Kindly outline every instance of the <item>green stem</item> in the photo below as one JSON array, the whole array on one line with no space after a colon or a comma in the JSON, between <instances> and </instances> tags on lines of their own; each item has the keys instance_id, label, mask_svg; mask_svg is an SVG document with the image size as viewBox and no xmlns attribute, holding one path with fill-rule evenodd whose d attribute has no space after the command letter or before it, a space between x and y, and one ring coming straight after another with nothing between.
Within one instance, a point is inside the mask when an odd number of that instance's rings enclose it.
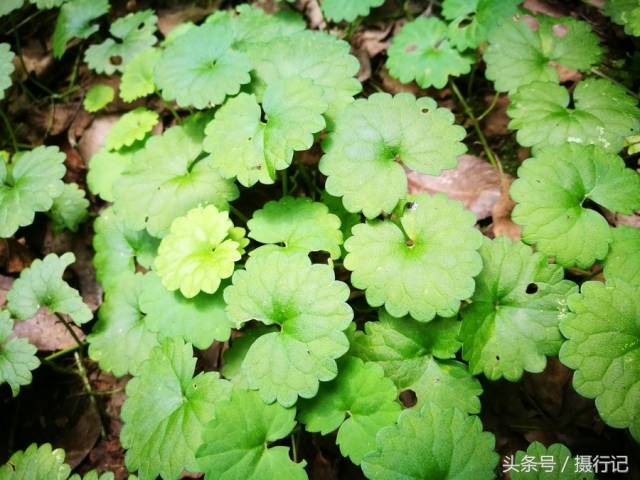
<instances>
[{"instance_id":1,"label":"green stem","mask_svg":"<svg viewBox=\"0 0 640 480\"><path fill-rule=\"evenodd\" d=\"M181 118L177 112L170 104L163 100L162 101L163 105L172 115L175 119L178 124L181 122Z\"/></svg>"},{"instance_id":2,"label":"green stem","mask_svg":"<svg viewBox=\"0 0 640 480\"><path fill-rule=\"evenodd\" d=\"M297 447L296 440L294 432L292 432L290 436L291 440L292 453L293 461L294 463L298 463L297 452Z\"/></svg>"},{"instance_id":3,"label":"green stem","mask_svg":"<svg viewBox=\"0 0 640 480\"><path fill-rule=\"evenodd\" d=\"M460 92L453 80L449 81L451 88L472 124L483 147L485 153L491 165L502 173L502 166L491 149L485 136L479 124L478 120L475 116L472 110Z\"/></svg>"},{"instance_id":4,"label":"green stem","mask_svg":"<svg viewBox=\"0 0 640 480\"><path fill-rule=\"evenodd\" d=\"M53 353L43 359L43 361L48 362L52 361L69 353L76 351L76 350L81 347L77 344L73 346Z\"/></svg>"},{"instance_id":5,"label":"green stem","mask_svg":"<svg viewBox=\"0 0 640 480\"><path fill-rule=\"evenodd\" d=\"M602 78L612 82L616 84L625 90L627 93L635 98L640 98L640 96L633 91L627 88L625 85L611 77L602 72L598 69L594 67L591 70L592 73Z\"/></svg>"},{"instance_id":6,"label":"green stem","mask_svg":"<svg viewBox=\"0 0 640 480\"><path fill-rule=\"evenodd\" d=\"M287 171L282 169L281 173L281 177L282 195L283 197L288 195L288 178Z\"/></svg>"},{"instance_id":7,"label":"green stem","mask_svg":"<svg viewBox=\"0 0 640 480\"><path fill-rule=\"evenodd\" d=\"M80 349L84 347L84 343L80 340L76 333L63 316L57 312L55 312L55 315L67 330L75 341L76 341L77 345Z\"/></svg>"},{"instance_id":8,"label":"green stem","mask_svg":"<svg viewBox=\"0 0 640 480\"><path fill-rule=\"evenodd\" d=\"M232 205L230 203L229 208L230 212L234 214L237 217L245 224L247 223L249 219L242 212Z\"/></svg>"},{"instance_id":9,"label":"green stem","mask_svg":"<svg viewBox=\"0 0 640 480\"><path fill-rule=\"evenodd\" d=\"M19 152L18 144L17 140L9 119L5 113L4 110L0 109L0 117L3 121L7 130L12 143L14 149L14 153Z\"/></svg>"},{"instance_id":10,"label":"green stem","mask_svg":"<svg viewBox=\"0 0 640 480\"><path fill-rule=\"evenodd\" d=\"M89 396L90 401L93 407L101 418L100 412L88 378L87 372L85 368L83 363L83 359L80 352L74 352L74 357L78 371L82 380L84 389ZM100 423L101 435L103 438L106 437L106 432L102 420Z\"/></svg>"},{"instance_id":11,"label":"green stem","mask_svg":"<svg viewBox=\"0 0 640 480\"><path fill-rule=\"evenodd\" d=\"M499 94L497 91L492 101L488 108L480 115L477 117L477 121L479 122L485 118L495 107L499 98Z\"/></svg>"}]
</instances>

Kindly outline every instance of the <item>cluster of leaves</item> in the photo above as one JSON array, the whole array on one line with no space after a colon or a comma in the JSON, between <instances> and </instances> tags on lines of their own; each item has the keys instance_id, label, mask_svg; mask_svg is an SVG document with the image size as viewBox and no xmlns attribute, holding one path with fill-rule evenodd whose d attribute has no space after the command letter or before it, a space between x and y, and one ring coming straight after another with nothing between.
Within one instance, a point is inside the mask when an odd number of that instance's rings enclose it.
<instances>
[{"instance_id":1,"label":"cluster of leaves","mask_svg":"<svg viewBox=\"0 0 640 480\"><path fill-rule=\"evenodd\" d=\"M640 131L640 109L624 89L608 80L587 77L570 90L561 84L556 66L588 73L604 54L588 24L574 19L519 15L516 0L444 0L441 17L421 17L405 25L392 41L386 67L400 81L441 88L453 77L470 72L479 45L497 92L509 92L511 124L521 145L533 148L510 191L517 204L512 219L523 226L523 241L482 237L473 214L443 195L407 194L406 168L432 176L454 167L466 149L464 128L431 98L377 93L354 99L363 86L354 78L359 66L347 43L327 33L306 30L302 19L288 10L272 15L248 6L213 13L200 24L183 23L159 43L154 11L131 13L112 22L107 39L88 48L83 59L96 73L121 74L120 97L127 103L156 94L167 104L191 113L163 132L159 114L143 106L130 110L109 130L104 146L91 159L86 182L91 193L110 203L94 221L94 266L106 295L87 339L89 356L105 371L134 377L127 384L120 437L128 469L143 479L178 479L183 471L205 474L205 478L308 478L304 468L281 442L301 423L308 432L334 433L340 450L371 479L420 478L493 478L498 459L493 434L482 431L479 379L518 381L525 372L541 372L552 355L575 370L574 386L581 395L594 399L604 421L640 439L639 230L610 227L597 207L624 214L640 209L640 178L618 155L627 137ZM63 183L65 156L55 147L39 147L4 157L0 165L0 237L7 237L33 222L36 212L49 212L55 230L74 229L87 218L88 202L78 185ZM11 335L13 323L33 317L42 308L81 327L94 316L62 275L74 256L69 253L34 261L14 283L0 317L0 378L17 395L39 363L34 346ZM97 20L109 10L108 0L33 1L41 8L61 6L53 39L54 56L61 57L72 38L87 38L98 30ZM326 178L323 202L286 195L287 171L299 152L310 149L323 133L319 170ZM0 478L70 478L62 451L32 445L0 469ZM255 210L247 221L231 205L245 188L280 180L285 194ZM340 2L320 2L327 19L352 21L383 3L378 0ZM334 267L341 264L379 318L355 323L349 285L337 279ZM197 372L193 348L208 349L215 341L228 342L222 372ZM607 281L578 284L565 279L564 267L588 268L602 260ZM88 111L100 110L113 99L114 90L101 84L90 91L84 103ZM12 52L0 44L0 93L10 84ZM532 444L527 451L567 459L571 454L565 446ZM634 20L612 5L611 18L633 29ZM407 409L399 399L408 390L416 395L416 405ZM23 5L21 0L10 3L0 15ZM112 478L92 472L83 478Z\"/></svg>"}]
</instances>

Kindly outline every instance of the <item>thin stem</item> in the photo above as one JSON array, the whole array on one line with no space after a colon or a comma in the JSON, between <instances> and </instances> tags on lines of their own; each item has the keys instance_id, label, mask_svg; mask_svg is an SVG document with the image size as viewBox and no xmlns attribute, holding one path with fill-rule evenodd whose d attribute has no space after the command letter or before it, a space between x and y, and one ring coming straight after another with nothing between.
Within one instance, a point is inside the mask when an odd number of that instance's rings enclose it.
<instances>
[{"instance_id":1,"label":"thin stem","mask_svg":"<svg viewBox=\"0 0 640 480\"><path fill-rule=\"evenodd\" d=\"M177 112L170 104L163 100L162 101L163 105L172 115L175 119L177 123L181 123L181 118Z\"/></svg>"},{"instance_id":2,"label":"thin stem","mask_svg":"<svg viewBox=\"0 0 640 480\"><path fill-rule=\"evenodd\" d=\"M76 342L79 348L83 348L84 347L84 343L80 340L76 333L63 316L57 312L55 312L55 315L67 330Z\"/></svg>"},{"instance_id":3,"label":"thin stem","mask_svg":"<svg viewBox=\"0 0 640 480\"><path fill-rule=\"evenodd\" d=\"M499 92L496 92L496 93L491 103L487 109L480 115L477 117L477 121L479 122L485 118L495 107L499 98Z\"/></svg>"},{"instance_id":4,"label":"thin stem","mask_svg":"<svg viewBox=\"0 0 640 480\"><path fill-rule=\"evenodd\" d=\"M17 140L9 119L5 113L4 110L0 109L0 118L2 118L3 122L4 123L7 130L12 143L14 149L14 153L19 151L18 144Z\"/></svg>"},{"instance_id":5,"label":"thin stem","mask_svg":"<svg viewBox=\"0 0 640 480\"><path fill-rule=\"evenodd\" d=\"M282 170L281 174L281 178L282 194L283 197L288 195L288 176L286 170Z\"/></svg>"},{"instance_id":6,"label":"thin stem","mask_svg":"<svg viewBox=\"0 0 640 480\"><path fill-rule=\"evenodd\" d=\"M594 67L591 70L592 73L600 77L610 81L618 85L624 89L627 93L635 98L640 98L640 96L628 88L620 82L602 72L598 69Z\"/></svg>"},{"instance_id":7,"label":"thin stem","mask_svg":"<svg viewBox=\"0 0 640 480\"><path fill-rule=\"evenodd\" d=\"M247 223L249 219L242 212L232 205L230 203L229 208L230 212L234 214L237 217L244 223L246 224Z\"/></svg>"},{"instance_id":8,"label":"thin stem","mask_svg":"<svg viewBox=\"0 0 640 480\"><path fill-rule=\"evenodd\" d=\"M292 432L290 436L291 440L292 451L293 461L294 463L298 463L297 454L297 447L296 440L294 432Z\"/></svg>"},{"instance_id":9,"label":"thin stem","mask_svg":"<svg viewBox=\"0 0 640 480\"><path fill-rule=\"evenodd\" d=\"M482 145L489 162L501 173L503 172L502 166L491 149L485 136L479 124L478 120L475 116L472 110L460 92L453 80L450 80L450 84L451 88L472 124Z\"/></svg>"},{"instance_id":10,"label":"thin stem","mask_svg":"<svg viewBox=\"0 0 640 480\"><path fill-rule=\"evenodd\" d=\"M74 357L78 371L82 380L84 388L89 397L91 403L100 417L101 417L99 409L88 378L86 369L85 369L81 355L79 352L74 352ZM106 436L106 432L103 424L101 420L100 424L101 434L102 438Z\"/></svg>"},{"instance_id":11,"label":"thin stem","mask_svg":"<svg viewBox=\"0 0 640 480\"><path fill-rule=\"evenodd\" d=\"M72 347L67 348L53 353L43 359L46 363L52 361L69 353L76 351L76 350L81 347L77 344Z\"/></svg>"}]
</instances>

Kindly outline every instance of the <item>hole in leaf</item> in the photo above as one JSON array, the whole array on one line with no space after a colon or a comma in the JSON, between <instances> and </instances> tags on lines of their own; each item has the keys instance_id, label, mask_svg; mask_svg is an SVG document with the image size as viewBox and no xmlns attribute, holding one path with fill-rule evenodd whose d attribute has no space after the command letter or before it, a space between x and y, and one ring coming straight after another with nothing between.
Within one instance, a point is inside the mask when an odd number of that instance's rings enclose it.
<instances>
[{"instance_id":1,"label":"hole in leaf","mask_svg":"<svg viewBox=\"0 0 640 480\"><path fill-rule=\"evenodd\" d=\"M410 248L414 246L415 244L413 240L411 239L407 239L405 242L406 246Z\"/></svg>"},{"instance_id":2,"label":"hole in leaf","mask_svg":"<svg viewBox=\"0 0 640 480\"><path fill-rule=\"evenodd\" d=\"M538 291L538 287L536 283L531 283L527 285L526 289L526 293L529 294L534 294Z\"/></svg>"},{"instance_id":3,"label":"hole in leaf","mask_svg":"<svg viewBox=\"0 0 640 480\"><path fill-rule=\"evenodd\" d=\"M466 17L466 18L459 22L458 25L459 28L463 28L467 27L472 23L473 19L470 17Z\"/></svg>"},{"instance_id":4,"label":"hole in leaf","mask_svg":"<svg viewBox=\"0 0 640 480\"><path fill-rule=\"evenodd\" d=\"M405 408L411 408L417 404L417 397L415 392L410 389L401 391L399 395L399 399Z\"/></svg>"},{"instance_id":5,"label":"hole in leaf","mask_svg":"<svg viewBox=\"0 0 640 480\"><path fill-rule=\"evenodd\" d=\"M268 120L266 112L262 109L261 111L261 115L260 120L262 123L267 123Z\"/></svg>"},{"instance_id":6,"label":"hole in leaf","mask_svg":"<svg viewBox=\"0 0 640 480\"><path fill-rule=\"evenodd\" d=\"M122 57L118 55L115 55L110 57L110 63L113 65L121 65L122 63Z\"/></svg>"},{"instance_id":7,"label":"hole in leaf","mask_svg":"<svg viewBox=\"0 0 640 480\"><path fill-rule=\"evenodd\" d=\"M418 44L410 44L405 48L405 52L408 53L410 53L416 50L418 46L416 45Z\"/></svg>"},{"instance_id":8,"label":"hole in leaf","mask_svg":"<svg viewBox=\"0 0 640 480\"><path fill-rule=\"evenodd\" d=\"M425 114L429 112L429 109L427 107L423 107L421 110L421 113Z\"/></svg>"},{"instance_id":9,"label":"hole in leaf","mask_svg":"<svg viewBox=\"0 0 640 480\"><path fill-rule=\"evenodd\" d=\"M405 211L414 211L418 208L418 204L415 202L409 202L405 204Z\"/></svg>"},{"instance_id":10,"label":"hole in leaf","mask_svg":"<svg viewBox=\"0 0 640 480\"><path fill-rule=\"evenodd\" d=\"M568 30L569 30L567 26L563 24L554 24L552 28L553 33L556 37L561 38L565 36L568 32Z\"/></svg>"},{"instance_id":11,"label":"hole in leaf","mask_svg":"<svg viewBox=\"0 0 640 480\"><path fill-rule=\"evenodd\" d=\"M498 362L500 360L500 356L499 355L495 355L497 356L495 357Z\"/></svg>"}]
</instances>

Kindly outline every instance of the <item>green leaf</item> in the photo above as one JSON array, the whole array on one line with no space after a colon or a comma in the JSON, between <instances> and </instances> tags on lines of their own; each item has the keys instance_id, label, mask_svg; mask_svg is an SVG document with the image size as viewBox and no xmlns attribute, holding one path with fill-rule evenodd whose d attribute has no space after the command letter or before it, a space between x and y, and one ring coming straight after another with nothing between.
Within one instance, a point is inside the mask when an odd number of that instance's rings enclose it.
<instances>
[{"instance_id":1,"label":"green leaf","mask_svg":"<svg viewBox=\"0 0 640 480\"><path fill-rule=\"evenodd\" d=\"M456 77L470 72L472 62L472 58L461 54L457 51L448 38L448 28L444 22L435 17L421 17L404 25L400 31L393 38L391 45L388 50L388 58L386 64L392 77L396 78L403 83L408 83L414 80L420 87L425 88L432 86L436 88L443 88L447 83L450 76Z\"/></svg>"},{"instance_id":2,"label":"green leaf","mask_svg":"<svg viewBox=\"0 0 640 480\"><path fill-rule=\"evenodd\" d=\"M358 17L366 17L372 8L381 6L384 2L384 0L352 0L348 2L344 2L340 0L323 0L320 4L324 17L330 19L335 22L339 22L344 20L348 22L353 22Z\"/></svg>"},{"instance_id":3,"label":"green leaf","mask_svg":"<svg viewBox=\"0 0 640 480\"><path fill-rule=\"evenodd\" d=\"M0 43L0 100L4 99L5 92L12 84L11 76L15 69L13 62L15 55L11 50L9 44L5 43Z\"/></svg>"},{"instance_id":4,"label":"green leaf","mask_svg":"<svg viewBox=\"0 0 640 480\"><path fill-rule=\"evenodd\" d=\"M528 446L527 451L518 450L511 458L509 463L513 462L513 467L509 469L509 475L512 480L590 480L594 478L593 472L576 472L576 461L572 456L570 451L565 445L557 443L550 445L547 449L542 443L535 441ZM503 464L503 471L505 471L508 459ZM528 464L525 458L526 456L529 460ZM533 459L533 464L530 459Z\"/></svg>"},{"instance_id":5,"label":"green leaf","mask_svg":"<svg viewBox=\"0 0 640 480\"><path fill-rule=\"evenodd\" d=\"M78 291L67 284L63 279L63 274L68 265L76 261L73 253L67 252L60 257L54 253L50 253L43 259L35 259L31 265L22 271L19 278L15 280L7 296L9 310L17 320L26 320L36 315L40 308L45 307L52 313L67 314L77 325L81 325L91 320L93 316L89 308L84 304Z\"/></svg>"},{"instance_id":6,"label":"green leaf","mask_svg":"<svg viewBox=\"0 0 640 480\"><path fill-rule=\"evenodd\" d=\"M494 470L499 460L498 454L493 451L495 442L494 436L490 433L482 431L482 423L477 416L469 416L454 408L443 409L434 404L427 404L420 410L406 410L402 412L397 425L382 429L377 436L377 451L367 455L361 464L366 477L373 480L410 479L467 479L482 480L495 478Z\"/></svg>"},{"instance_id":7,"label":"green leaf","mask_svg":"<svg viewBox=\"0 0 640 480\"><path fill-rule=\"evenodd\" d=\"M80 189L76 183L65 183L61 194L54 199L49 215L53 221L53 230L57 233L67 229L73 232L77 232L79 225L85 221L88 217L89 201L86 199L84 190Z\"/></svg>"},{"instance_id":8,"label":"green leaf","mask_svg":"<svg viewBox=\"0 0 640 480\"><path fill-rule=\"evenodd\" d=\"M73 37L83 38L87 38L98 30L98 25L92 22L96 19L107 13L109 9L109 0L70 0L62 5L56 23L52 41L53 43L53 53L55 58L61 58L65 52L67 44Z\"/></svg>"},{"instance_id":9,"label":"green leaf","mask_svg":"<svg viewBox=\"0 0 640 480\"><path fill-rule=\"evenodd\" d=\"M154 68L160 57L161 51L155 48L149 48L135 55L124 67L119 89L120 97L126 102L131 102L139 98L145 97L155 92L155 85L153 77Z\"/></svg>"},{"instance_id":10,"label":"green leaf","mask_svg":"<svg viewBox=\"0 0 640 480\"><path fill-rule=\"evenodd\" d=\"M526 243L534 244L539 251L555 258L560 265L587 268L596 260L605 258L612 238L606 219L600 214L583 203L588 200L611 211L628 214L640 208L640 178L636 172L626 168L623 159L596 146L585 146L574 144L566 144L539 150L533 158L524 162L518 171L518 178L512 185L510 193L517 204L512 214L513 221L523 226L522 237Z\"/></svg>"},{"instance_id":11,"label":"green leaf","mask_svg":"<svg viewBox=\"0 0 640 480\"><path fill-rule=\"evenodd\" d=\"M28 225L32 223L36 212L48 211L52 206L54 198L62 194L64 187L62 180L66 170L64 163L66 156L56 147L49 147L41 146L27 152L16 154L10 163L6 163L4 158L0 158L0 239L12 236L19 227Z\"/></svg>"},{"instance_id":12,"label":"green leaf","mask_svg":"<svg viewBox=\"0 0 640 480\"><path fill-rule=\"evenodd\" d=\"M130 147L137 141L142 141L158 122L160 116L154 111L149 110L144 107L139 107L126 113L114 124L108 132L105 141L106 148L110 150L118 150L124 147Z\"/></svg>"},{"instance_id":13,"label":"green leaf","mask_svg":"<svg viewBox=\"0 0 640 480\"><path fill-rule=\"evenodd\" d=\"M225 349L223 353L223 360L222 373L224 377L232 381L233 384L238 386L243 389L248 389L248 383L242 371L242 363L249 349L258 338L265 334L277 331L277 328L273 325L269 326L259 325L242 332L242 336L234 336L229 343L229 348Z\"/></svg>"},{"instance_id":14,"label":"green leaf","mask_svg":"<svg viewBox=\"0 0 640 480\"><path fill-rule=\"evenodd\" d=\"M322 99L327 105L325 116L330 127L340 111L353 102L353 96L361 91L362 85L355 77L360 67L358 60L350 54L350 44L324 32L306 30L301 32L280 37L270 42L252 48L249 52L257 79L265 86L284 79L299 77L310 80L323 91Z\"/></svg>"},{"instance_id":15,"label":"green leaf","mask_svg":"<svg viewBox=\"0 0 640 480\"><path fill-rule=\"evenodd\" d=\"M156 85L161 89L163 98L167 100L175 100L180 107L192 106L198 109L203 109L209 106L223 103L226 96L238 94L241 86L250 81L251 64L245 55L232 49L233 35L232 31L222 25L206 24L189 30L167 46L155 67L154 78Z\"/></svg>"},{"instance_id":16,"label":"green leaf","mask_svg":"<svg viewBox=\"0 0 640 480\"><path fill-rule=\"evenodd\" d=\"M111 202L114 200L113 187L116 180L131 166L135 153L142 149L144 145L141 141L130 147L124 148L116 152L111 152L105 147L92 156L89 162L89 169L87 175L87 186L92 193L100 196L103 200Z\"/></svg>"},{"instance_id":17,"label":"green leaf","mask_svg":"<svg viewBox=\"0 0 640 480\"><path fill-rule=\"evenodd\" d=\"M524 15L515 17L510 21L506 21L489 36L489 46L484 53L484 59L487 65L486 74L487 78L494 81L494 88L500 92L512 92L519 87L538 81L558 83L559 79L556 65L572 70L587 71L601 60L603 51L599 44L599 37L593 32L589 23L576 20L570 17L553 17Z\"/></svg>"},{"instance_id":18,"label":"green leaf","mask_svg":"<svg viewBox=\"0 0 640 480\"><path fill-rule=\"evenodd\" d=\"M191 298L202 292L213 294L218 290L221 280L230 277L233 273L236 262L241 259L248 241L244 236L245 232L243 228L234 226L227 211L220 211L213 205L191 209L185 216L176 218L172 223L169 232L161 241L154 264L154 269L167 289L172 291L179 290L187 298Z\"/></svg>"},{"instance_id":19,"label":"green leaf","mask_svg":"<svg viewBox=\"0 0 640 480\"><path fill-rule=\"evenodd\" d=\"M92 45L86 50L84 58L89 67L98 73L110 75L123 69L136 55L154 45L157 41L155 35L157 17L152 10L142 10L117 19L111 24L109 32L116 39L110 38L99 44Z\"/></svg>"},{"instance_id":20,"label":"green leaf","mask_svg":"<svg viewBox=\"0 0 640 480\"><path fill-rule=\"evenodd\" d=\"M234 388L230 399L217 402L215 406L215 417L204 427L203 442L197 452L197 461L200 469L205 472L205 477L218 480L253 479L272 479L281 478L289 480L306 480L307 476L304 470L306 462L294 463L289 456L289 448L283 446L269 447L268 445L289 435L295 425L295 408L284 408L278 404L266 405L257 393Z\"/></svg>"},{"instance_id":21,"label":"green leaf","mask_svg":"<svg viewBox=\"0 0 640 480\"><path fill-rule=\"evenodd\" d=\"M250 231L249 237L262 243L269 244L284 244L284 250L293 251L300 251L306 253L317 251L327 251L333 259L341 257L342 232L340 230L340 219L329 211L328 207L322 203L312 201L304 196L296 198L288 196L276 201L270 201L261 209L254 212L253 217L247 224ZM281 248L275 245L266 245L255 249L253 253L269 251Z\"/></svg>"},{"instance_id":22,"label":"green leaf","mask_svg":"<svg viewBox=\"0 0 640 480\"><path fill-rule=\"evenodd\" d=\"M204 149L212 153L214 163L226 178L237 178L242 185L251 186L257 182L272 184L276 178L276 171L286 169L291 163L294 151L308 150L314 143L313 134L323 129L325 124L322 114L328 106L322 99L322 89L313 85L312 81L298 77L292 77L271 83L265 90L261 108L255 95L242 93L226 102L216 114L215 118L207 127ZM264 122L260 119L263 114L267 118Z\"/></svg>"},{"instance_id":23,"label":"green leaf","mask_svg":"<svg viewBox=\"0 0 640 480\"><path fill-rule=\"evenodd\" d=\"M245 265L245 269L236 271L233 276L233 284L225 289L224 298L228 305L228 314L238 327L250 320L256 320L266 325L274 324L280 327L280 331L264 334L251 345L242 365L242 370L251 389L258 389L263 400L268 403L277 401L284 406L294 405L298 397L310 398L316 395L320 381L329 381L337 375L336 359L348 351L348 341L343 331L347 328L353 317L353 313L347 302L349 290L346 284L335 280L333 269L323 264L312 264L305 254L275 251L249 258Z\"/></svg>"},{"instance_id":24,"label":"green leaf","mask_svg":"<svg viewBox=\"0 0 640 480\"><path fill-rule=\"evenodd\" d=\"M127 398L123 405L121 415L124 422L120 436L122 446L126 449L125 464L130 471L137 471L140 480L151 480L159 476L165 479L178 479L183 471L198 472L195 453L202 442L203 427L213 418L214 405L230 395L231 384L219 378L217 372L201 373L193 377L196 363L191 346L178 339L165 341L151 352L149 360L142 365L138 375L129 381L126 388Z\"/></svg>"},{"instance_id":25,"label":"green leaf","mask_svg":"<svg viewBox=\"0 0 640 480\"><path fill-rule=\"evenodd\" d=\"M603 79L587 79L578 83L571 97L567 90L562 86L547 82L535 82L520 88L511 97L511 103L506 113L512 118L508 128L517 129L517 141L524 146L532 146L536 148L552 145L561 145L566 143L587 144L597 144L615 153L622 149L625 138L640 131L640 110L635 99L628 95L622 87Z\"/></svg>"},{"instance_id":26,"label":"green leaf","mask_svg":"<svg viewBox=\"0 0 640 480\"><path fill-rule=\"evenodd\" d=\"M629 35L640 36L640 5L637 0L608 0L604 6L604 13L611 17L612 21L620 25L624 26L624 31Z\"/></svg>"},{"instance_id":27,"label":"green leaf","mask_svg":"<svg viewBox=\"0 0 640 480\"><path fill-rule=\"evenodd\" d=\"M3 0L0 4L0 17L8 14L17 9L22 8L24 0Z\"/></svg>"},{"instance_id":28,"label":"green leaf","mask_svg":"<svg viewBox=\"0 0 640 480\"><path fill-rule=\"evenodd\" d=\"M201 293L189 300L178 292L170 292L164 287L156 274L150 271L145 277L145 284L139 299L140 308L146 315L145 323L148 329L158 333L160 338L181 337L199 349L206 350L215 340L223 342L229 339L231 329L234 325L226 313L226 304L223 299L222 287L213 295Z\"/></svg>"},{"instance_id":29,"label":"green leaf","mask_svg":"<svg viewBox=\"0 0 640 480\"><path fill-rule=\"evenodd\" d=\"M89 343L89 356L100 365L101 370L112 372L115 376L119 377L129 373L134 375L138 373L143 362L149 358L151 350L159 344L158 335L146 327L145 316L141 308L141 298L145 288L145 276L141 274L134 274L126 272L118 276L118 281L109 287L106 291L105 298L98 313L98 320L87 339Z\"/></svg>"},{"instance_id":30,"label":"green leaf","mask_svg":"<svg viewBox=\"0 0 640 480\"><path fill-rule=\"evenodd\" d=\"M68 465L64 463L65 453L62 449L52 449L51 445L47 443L39 446L33 442L25 451L17 451L10 458L7 464L0 468L0 480L25 480L29 479L38 480L42 479L51 480L66 480L69 476L71 469Z\"/></svg>"},{"instance_id":31,"label":"green leaf","mask_svg":"<svg viewBox=\"0 0 640 480\"><path fill-rule=\"evenodd\" d=\"M471 373L476 374L483 373L492 381L503 377L510 381L518 381L524 372L542 372L546 365L546 357L557 355L563 340L559 330L559 322L567 312L566 297L578 289L573 282L563 279L563 269L558 265L549 264L546 257L540 253L533 253L530 247L502 236L490 241L486 236L480 251L484 264L483 269L476 279L476 289L469 305L462 309L462 327L459 338L463 341L463 359L468 360Z\"/></svg>"},{"instance_id":32,"label":"green leaf","mask_svg":"<svg viewBox=\"0 0 640 480\"><path fill-rule=\"evenodd\" d=\"M3 383L8 383L14 397L18 395L21 386L27 385L31 383L32 377L31 371L37 368L41 364L36 355L37 349L24 338L12 338L13 323L8 312L0 309L0 385ZM0 470L0 478L3 476Z\"/></svg>"},{"instance_id":33,"label":"green leaf","mask_svg":"<svg viewBox=\"0 0 640 480\"><path fill-rule=\"evenodd\" d=\"M606 284L599 282L587 282L581 285L581 293L569 297L568 304L571 311L561 323L560 330L567 339L560 351L560 359L563 364L575 370L573 377L573 386L578 393L588 398L594 398L598 412L606 424L616 428L629 428L636 441L640 441L640 349L640 287L631 286L618 279L610 279Z\"/></svg>"},{"instance_id":34,"label":"green leaf","mask_svg":"<svg viewBox=\"0 0 640 480\"><path fill-rule=\"evenodd\" d=\"M464 208L461 202L449 200L442 194L436 195L423 194L410 198L398 223L387 220L356 225L352 230L353 236L346 240L345 247L348 253L343 265L352 272L351 281L354 287L365 290L367 302L374 307L383 305L392 316L401 317L409 314L416 320L428 322L436 316L451 317L459 310L460 301L472 296L475 286L473 278L481 271L481 259L478 253L482 240L482 234L474 228L475 216Z\"/></svg>"},{"instance_id":35,"label":"green leaf","mask_svg":"<svg viewBox=\"0 0 640 480\"><path fill-rule=\"evenodd\" d=\"M59 7L66 1L64 0L29 0L30 2L31 3L36 5L36 6L39 10L57 8L55 7Z\"/></svg>"},{"instance_id":36,"label":"green leaf","mask_svg":"<svg viewBox=\"0 0 640 480\"><path fill-rule=\"evenodd\" d=\"M460 348L461 344L457 338L460 330L460 322L455 319L437 318L426 324L419 323L408 317L396 318L381 310L379 314L379 321L365 323L365 333L356 331L351 340L350 355L354 355L367 362L375 362L383 368L386 376L392 380L400 391L410 390L416 394L417 408L432 402L443 408L454 407L467 413L480 413L479 395L483 392L478 380L470 374L465 364L455 360L456 353Z\"/></svg>"},{"instance_id":37,"label":"green leaf","mask_svg":"<svg viewBox=\"0 0 640 480\"><path fill-rule=\"evenodd\" d=\"M451 22L448 29L448 37L452 45L461 51L471 48L475 48L485 41L494 30L516 13L520 0L445 0L442 4L442 15Z\"/></svg>"},{"instance_id":38,"label":"green leaf","mask_svg":"<svg viewBox=\"0 0 640 480\"><path fill-rule=\"evenodd\" d=\"M640 286L640 254L640 229L621 225L611 230L613 240L610 246L610 250L605 261L604 274L607 279L616 278L620 279L632 285Z\"/></svg>"},{"instance_id":39,"label":"green leaf","mask_svg":"<svg viewBox=\"0 0 640 480\"><path fill-rule=\"evenodd\" d=\"M87 112L93 113L102 109L114 100L115 93L112 86L103 84L95 84L87 92L83 102L83 106Z\"/></svg>"},{"instance_id":40,"label":"green leaf","mask_svg":"<svg viewBox=\"0 0 640 480\"><path fill-rule=\"evenodd\" d=\"M465 145L461 142L465 135L464 129L454 124L454 117L448 109L439 108L431 98L423 97L417 100L412 94L402 93L394 96L384 93L376 93L365 99L359 99L341 113L336 122L336 127L323 144L325 153L320 162L320 171L328 176L325 188L331 195L343 197L343 203L349 212L362 211L367 218L373 218L383 213L390 213L399 201L407 194L407 179L403 164L416 171L431 175L439 175L441 171L456 167L457 157L466 151Z\"/></svg>"},{"instance_id":41,"label":"green leaf","mask_svg":"<svg viewBox=\"0 0 640 480\"><path fill-rule=\"evenodd\" d=\"M202 142L203 134L200 124L185 124L167 129L162 135L150 138L143 149L135 155L134 160L115 183L113 187L115 211L125 220L128 227L134 230L147 229L153 236L162 236L167 233L172 221L176 218L184 215L193 208L212 204L223 210L228 208L228 202L238 197L238 191L233 182L224 179L213 163L211 157L202 158Z\"/></svg>"},{"instance_id":42,"label":"green leaf","mask_svg":"<svg viewBox=\"0 0 640 480\"><path fill-rule=\"evenodd\" d=\"M319 432L324 435L338 429L336 442L343 456L348 456L354 464L359 465L364 455L376 449L376 433L383 427L394 424L398 417L401 407L397 400L397 390L392 381L385 377L382 367L374 363L364 363L359 358L346 357L339 362L339 375L331 382L322 385L317 395L313 399L300 402L300 418L309 432Z\"/></svg>"},{"instance_id":43,"label":"green leaf","mask_svg":"<svg viewBox=\"0 0 640 480\"><path fill-rule=\"evenodd\" d=\"M156 255L159 240L152 237L144 230L140 231L129 230L122 219L117 216L111 207L103 210L94 222L94 230L93 245L95 252L93 263L96 270L96 275L103 288L108 289L113 283L117 283L118 277L125 272L135 273L136 269L136 262L145 268L150 268Z\"/></svg>"}]
</instances>

